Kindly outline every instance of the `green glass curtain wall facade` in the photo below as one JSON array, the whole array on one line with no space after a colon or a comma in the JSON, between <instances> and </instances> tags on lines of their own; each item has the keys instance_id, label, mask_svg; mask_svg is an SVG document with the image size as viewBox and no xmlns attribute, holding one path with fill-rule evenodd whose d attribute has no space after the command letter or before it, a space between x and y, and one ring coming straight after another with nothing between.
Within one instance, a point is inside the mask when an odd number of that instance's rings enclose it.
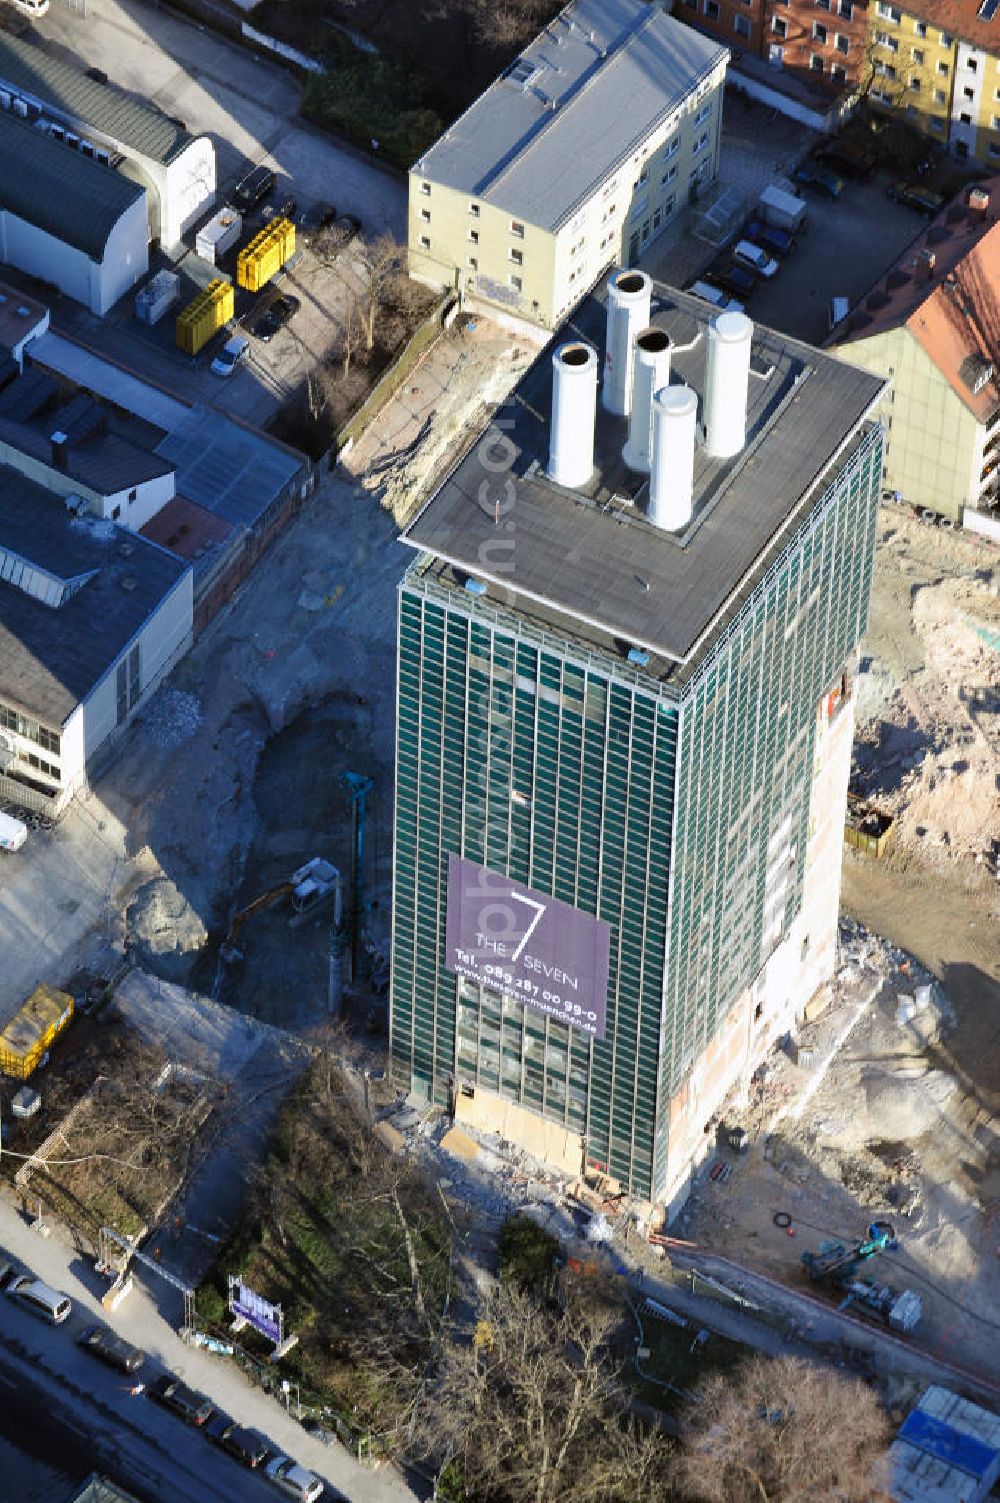
<instances>
[{"instance_id":1,"label":"green glass curtain wall facade","mask_svg":"<svg viewBox=\"0 0 1000 1503\"><path fill-rule=\"evenodd\" d=\"M461 1083L479 1085L584 1135L588 1155L636 1193L654 1197L664 1186L666 1101L741 991L754 979L800 901L817 702L859 641L866 619L881 461L881 431L871 428L838 477L711 649L683 696L622 663L536 629L529 619L436 581L418 562L405 577L400 591L393 940L390 1045L393 1076L408 1088L446 1106ZM600 1042L443 969L448 853L457 852L608 921L612 932L606 1038Z\"/></svg>"}]
</instances>

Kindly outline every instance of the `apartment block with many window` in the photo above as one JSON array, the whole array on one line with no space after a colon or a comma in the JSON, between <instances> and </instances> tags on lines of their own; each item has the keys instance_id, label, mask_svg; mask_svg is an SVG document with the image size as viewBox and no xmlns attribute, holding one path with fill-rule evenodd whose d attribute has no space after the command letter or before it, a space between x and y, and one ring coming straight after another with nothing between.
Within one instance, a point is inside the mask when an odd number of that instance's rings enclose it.
<instances>
[{"instance_id":1,"label":"apartment block with many window","mask_svg":"<svg viewBox=\"0 0 1000 1503\"><path fill-rule=\"evenodd\" d=\"M867 622L883 435L869 417L885 383L731 313L717 320L697 298L648 286L640 352L671 351L670 401L641 387L637 353L627 420L618 414L631 350L599 291L575 308L570 332L543 352L507 405L403 534L418 556L400 586L390 1052L393 1077L406 1089L575 1173L587 1162L669 1210L685 1199L692 1166L709 1150L708 1123L732 1086L744 1087L776 1037L789 1028L835 965L840 863L853 725L851 664ZM653 425L664 419L668 437L653 435L650 474L630 469ZM643 277L620 273L608 295L618 318L617 292L641 298Z\"/></svg>"},{"instance_id":2,"label":"apartment block with many window","mask_svg":"<svg viewBox=\"0 0 1000 1503\"><path fill-rule=\"evenodd\" d=\"M727 52L642 0L574 0L412 168L409 183L408 247L410 275L433 286L454 287L465 295L545 327L556 325L605 267L625 259L635 261L697 189L716 175Z\"/></svg>"}]
</instances>

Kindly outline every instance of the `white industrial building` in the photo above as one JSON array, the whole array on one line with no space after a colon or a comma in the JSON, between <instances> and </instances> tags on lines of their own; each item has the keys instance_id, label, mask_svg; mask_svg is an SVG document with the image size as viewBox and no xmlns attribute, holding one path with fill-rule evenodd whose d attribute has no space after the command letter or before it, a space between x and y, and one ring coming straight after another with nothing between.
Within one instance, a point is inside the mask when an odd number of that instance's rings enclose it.
<instances>
[{"instance_id":1,"label":"white industrial building","mask_svg":"<svg viewBox=\"0 0 1000 1503\"><path fill-rule=\"evenodd\" d=\"M74 150L10 114L0 113L0 260L50 282L100 316L107 312L148 271L147 205L143 189L104 163L80 157Z\"/></svg>"},{"instance_id":2,"label":"white industrial building","mask_svg":"<svg viewBox=\"0 0 1000 1503\"><path fill-rule=\"evenodd\" d=\"M0 794L55 813L88 779L145 699L191 645L193 612L191 567L171 552L98 517L75 517L62 500L11 468L0 466Z\"/></svg>"},{"instance_id":3,"label":"white industrial building","mask_svg":"<svg viewBox=\"0 0 1000 1503\"><path fill-rule=\"evenodd\" d=\"M213 204L216 188L215 146L207 136L191 136L182 123L128 97L112 85L99 83L79 68L49 55L45 50L21 39L0 33L0 109L31 124L39 133L66 144L83 161L99 161L145 189L149 239L167 249L179 243L183 234Z\"/></svg>"}]
</instances>

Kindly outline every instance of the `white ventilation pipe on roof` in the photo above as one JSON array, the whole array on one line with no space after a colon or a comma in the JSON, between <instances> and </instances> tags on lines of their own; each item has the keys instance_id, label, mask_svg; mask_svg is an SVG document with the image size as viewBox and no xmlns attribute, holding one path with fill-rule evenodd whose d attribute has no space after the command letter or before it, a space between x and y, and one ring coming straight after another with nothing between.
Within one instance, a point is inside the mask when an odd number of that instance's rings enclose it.
<instances>
[{"instance_id":1,"label":"white ventilation pipe on roof","mask_svg":"<svg viewBox=\"0 0 1000 1503\"><path fill-rule=\"evenodd\" d=\"M560 345L552 355L553 377L552 404L548 474L553 481L567 488L583 487L591 480L594 468L594 436L596 412L597 372L597 352L590 346L580 341Z\"/></svg>"},{"instance_id":2,"label":"white ventilation pipe on roof","mask_svg":"<svg viewBox=\"0 0 1000 1503\"><path fill-rule=\"evenodd\" d=\"M712 458L727 458L739 453L745 444L747 403L753 323L744 313L722 312L710 324L704 402L705 448Z\"/></svg>"},{"instance_id":3,"label":"white ventilation pipe on roof","mask_svg":"<svg viewBox=\"0 0 1000 1503\"><path fill-rule=\"evenodd\" d=\"M649 325L651 312L652 280L645 272L617 270L609 277L607 283L608 296L605 357L602 398L606 410L619 416L628 416L631 406L632 378L632 349L637 333Z\"/></svg>"},{"instance_id":4,"label":"white ventilation pipe on roof","mask_svg":"<svg viewBox=\"0 0 1000 1503\"><path fill-rule=\"evenodd\" d=\"M675 385L656 392L652 406L652 462L649 495L648 518L658 527L671 531L680 530L691 520L693 499L693 471L698 400L695 391L684 385Z\"/></svg>"},{"instance_id":5,"label":"white ventilation pipe on roof","mask_svg":"<svg viewBox=\"0 0 1000 1503\"><path fill-rule=\"evenodd\" d=\"M652 443L652 404L654 394L669 385L672 348L672 342L665 330L652 326L638 333L634 342L632 395L628 437L621 454L628 468L643 475L650 472Z\"/></svg>"}]
</instances>

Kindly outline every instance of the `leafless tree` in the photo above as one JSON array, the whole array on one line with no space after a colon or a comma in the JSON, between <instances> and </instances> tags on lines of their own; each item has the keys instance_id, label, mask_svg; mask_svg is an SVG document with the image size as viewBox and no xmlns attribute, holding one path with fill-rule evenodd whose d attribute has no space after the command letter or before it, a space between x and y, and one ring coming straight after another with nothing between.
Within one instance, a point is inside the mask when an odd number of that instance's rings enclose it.
<instances>
[{"instance_id":1,"label":"leafless tree","mask_svg":"<svg viewBox=\"0 0 1000 1503\"><path fill-rule=\"evenodd\" d=\"M627 1395L607 1344L622 1315L622 1306L599 1280L570 1280L560 1304L544 1303L516 1284L500 1284L487 1300L473 1340L458 1335L444 1343L437 1372L426 1387L415 1416L414 1435L438 1464L458 1463L469 1496L487 1503L633 1503L636 1498L665 1499L668 1444L658 1432L643 1434L627 1415Z\"/></svg>"},{"instance_id":2,"label":"leafless tree","mask_svg":"<svg viewBox=\"0 0 1000 1503\"><path fill-rule=\"evenodd\" d=\"M756 1357L745 1364L735 1375L713 1375L697 1391L688 1413L676 1475L681 1495L695 1503L868 1503L878 1495L881 1466L890 1430L875 1394L860 1379L848 1379L826 1368L797 1359Z\"/></svg>"},{"instance_id":3,"label":"leafless tree","mask_svg":"<svg viewBox=\"0 0 1000 1503\"><path fill-rule=\"evenodd\" d=\"M358 302L364 333L366 348L370 351L374 345L377 319L389 302L399 276L405 275L405 251L391 235L383 235L370 242L359 242L351 265L361 273L361 285Z\"/></svg>"},{"instance_id":4,"label":"leafless tree","mask_svg":"<svg viewBox=\"0 0 1000 1503\"><path fill-rule=\"evenodd\" d=\"M474 30L478 40L490 48L509 50L522 46L536 35L545 19L556 7L544 0L471 0Z\"/></svg>"}]
</instances>

